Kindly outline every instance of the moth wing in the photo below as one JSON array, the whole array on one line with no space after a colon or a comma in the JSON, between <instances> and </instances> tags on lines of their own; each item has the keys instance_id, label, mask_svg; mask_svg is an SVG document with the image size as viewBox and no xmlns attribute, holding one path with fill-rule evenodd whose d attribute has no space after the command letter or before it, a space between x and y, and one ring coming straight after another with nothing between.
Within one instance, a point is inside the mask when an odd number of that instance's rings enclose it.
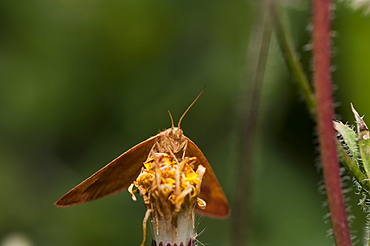
<instances>
[{"instance_id":1,"label":"moth wing","mask_svg":"<svg viewBox=\"0 0 370 246\"><path fill-rule=\"evenodd\" d=\"M128 187L136 178L139 174L144 161L145 161L158 136L158 134L136 145L122 154L88 178L72 189L57 201L54 205L65 207L83 203L113 194L128 188Z\"/></svg>"},{"instance_id":2,"label":"moth wing","mask_svg":"<svg viewBox=\"0 0 370 246\"><path fill-rule=\"evenodd\" d=\"M188 143L186 150L186 156L191 157L196 157L197 159L195 168L196 170L199 164L206 168L206 170L202 181L201 190L199 196L202 199L206 202L206 209L197 209L198 213L206 216L218 218L225 218L229 216L230 212L230 208L226 197L218 181L216 176L206 158L202 152L197 146L194 142L187 138Z\"/></svg>"}]
</instances>

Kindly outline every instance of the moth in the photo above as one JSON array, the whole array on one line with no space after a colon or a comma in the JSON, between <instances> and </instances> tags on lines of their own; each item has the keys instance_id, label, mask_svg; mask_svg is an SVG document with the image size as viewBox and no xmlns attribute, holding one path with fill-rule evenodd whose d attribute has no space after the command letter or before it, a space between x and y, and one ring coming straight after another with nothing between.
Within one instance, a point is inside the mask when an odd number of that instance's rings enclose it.
<instances>
[{"instance_id":1,"label":"moth","mask_svg":"<svg viewBox=\"0 0 370 246\"><path fill-rule=\"evenodd\" d=\"M206 203L206 207L201 209L197 207L197 212L202 215L217 218L226 218L230 212L230 208L226 197L209 163L203 153L194 142L184 135L180 125L183 118L188 111L203 93L204 89L202 91L190 105L179 119L178 126L174 128L173 118L168 110L171 119L172 127L136 145L122 154L72 189L57 201L54 205L60 207L66 207L83 203L105 197L127 189L130 185L137 177L142 169L143 163L153 151L158 151L183 157L196 157L196 162L194 166L195 171L200 164L206 168L201 187L199 198L203 199Z\"/></svg>"}]
</instances>

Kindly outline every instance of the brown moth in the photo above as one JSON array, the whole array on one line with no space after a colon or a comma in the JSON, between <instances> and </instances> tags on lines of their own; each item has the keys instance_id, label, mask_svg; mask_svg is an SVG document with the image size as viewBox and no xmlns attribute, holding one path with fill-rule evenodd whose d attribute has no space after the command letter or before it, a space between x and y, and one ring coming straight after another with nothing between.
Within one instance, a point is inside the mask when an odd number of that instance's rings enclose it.
<instances>
[{"instance_id":1,"label":"brown moth","mask_svg":"<svg viewBox=\"0 0 370 246\"><path fill-rule=\"evenodd\" d=\"M183 157L196 157L197 161L194 167L195 171L200 164L206 168L201 187L201 191L199 197L205 201L206 205L205 209L197 208L197 212L203 215L218 218L224 218L229 215L230 211L227 199L210 165L202 152L193 141L184 135L180 125L183 118L188 111L202 94L204 89L202 91L181 116L177 127L175 127L171 116L172 127L138 144L125 152L88 178L72 189L57 201L54 205L64 207L80 204L117 193L128 188L132 182L136 179L140 172L144 162L152 152L158 152L172 154Z\"/></svg>"}]
</instances>

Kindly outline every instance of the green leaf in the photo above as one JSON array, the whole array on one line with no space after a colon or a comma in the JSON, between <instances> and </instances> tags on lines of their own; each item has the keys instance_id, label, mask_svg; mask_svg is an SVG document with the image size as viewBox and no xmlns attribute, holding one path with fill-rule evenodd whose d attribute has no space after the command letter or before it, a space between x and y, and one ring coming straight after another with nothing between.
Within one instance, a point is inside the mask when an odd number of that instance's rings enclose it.
<instances>
[{"instance_id":1,"label":"green leaf","mask_svg":"<svg viewBox=\"0 0 370 246\"><path fill-rule=\"evenodd\" d=\"M358 142L360 153L360 154L364 169L365 169L366 175L369 179L370 175L370 133L366 124L362 118L354 108L352 104L351 103L351 108L356 120L358 135Z\"/></svg>"},{"instance_id":2,"label":"green leaf","mask_svg":"<svg viewBox=\"0 0 370 246\"><path fill-rule=\"evenodd\" d=\"M364 173L360 165L359 166L360 153L358 143L357 135L353 129L346 125L340 122L333 122L336 130L341 136L348 149L349 155L342 145L338 141L338 152L341 159L347 170L351 173L353 177L355 177L362 187L368 190L370 186L369 185L368 179Z\"/></svg>"},{"instance_id":3,"label":"green leaf","mask_svg":"<svg viewBox=\"0 0 370 246\"><path fill-rule=\"evenodd\" d=\"M353 129L347 125L344 124L340 122L334 122L334 127L336 131L340 134L343 140L347 146L349 152L352 157L353 161L358 165L358 161L360 157L357 135Z\"/></svg>"}]
</instances>

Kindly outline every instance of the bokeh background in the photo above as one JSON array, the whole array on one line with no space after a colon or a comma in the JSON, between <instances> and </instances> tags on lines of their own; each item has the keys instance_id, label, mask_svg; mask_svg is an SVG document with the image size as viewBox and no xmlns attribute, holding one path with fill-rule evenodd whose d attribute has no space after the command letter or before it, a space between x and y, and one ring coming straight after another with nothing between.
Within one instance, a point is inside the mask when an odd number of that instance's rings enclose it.
<instances>
[{"instance_id":1,"label":"bokeh background","mask_svg":"<svg viewBox=\"0 0 370 246\"><path fill-rule=\"evenodd\" d=\"M133 202L127 191L107 198L65 209L53 207L53 203L70 189L127 149L170 126L167 110L177 119L206 84L206 91L184 119L182 127L186 135L199 145L207 157L219 179L232 205L236 200L236 182L237 164L240 159L240 120L247 87L251 79L247 72L251 64L248 47L253 37L251 30L258 19L260 8L257 1L127 0L26 0L1 0L0 5L0 246L51 246L140 245L142 238L142 220L146 209L141 202ZM262 93L253 160L250 164L248 203L248 229L245 233L250 245L332 245L319 165L315 130L292 79L288 73L275 40L272 36ZM354 124L348 104L352 101L361 115L370 115L370 84L370 16L361 10L355 10L346 2L341 1L334 4L333 27L333 79L336 85L337 114L340 120ZM310 1L293 1L282 4L287 27L292 31L296 48L311 79L310 26ZM221 220L197 217L198 239L206 245L231 245L231 219ZM357 204L359 197L347 190L348 205L351 209L352 230L361 242L365 220ZM351 181L347 180L347 187L351 188Z\"/></svg>"}]
</instances>

